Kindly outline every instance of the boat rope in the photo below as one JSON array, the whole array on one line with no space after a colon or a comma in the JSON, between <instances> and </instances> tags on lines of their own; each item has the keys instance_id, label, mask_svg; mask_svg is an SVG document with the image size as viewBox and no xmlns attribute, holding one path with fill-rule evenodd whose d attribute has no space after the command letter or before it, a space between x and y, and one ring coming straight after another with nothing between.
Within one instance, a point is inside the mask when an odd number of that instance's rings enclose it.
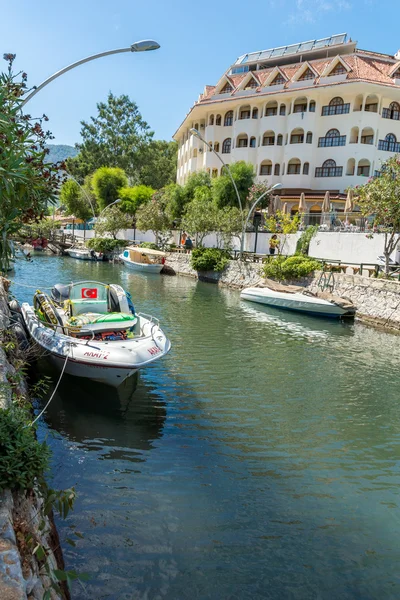
<instances>
[{"instance_id":1,"label":"boat rope","mask_svg":"<svg viewBox=\"0 0 400 600\"><path fill-rule=\"evenodd\" d=\"M41 417L47 409L54 397L57 391L62 379L67 363L69 356L69 354L67 353L63 367L60 376L54 389L48 401L45 406L36 418L30 423L26 426L33 426Z\"/></svg>"},{"instance_id":2,"label":"boat rope","mask_svg":"<svg viewBox=\"0 0 400 600\"><path fill-rule=\"evenodd\" d=\"M9 280L11 284L20 286L28 288L37 290L38 288L38 286L36 285L34 286L26 284L19 282L17 282L13 280ZM53 288L51 287L41 287L41 289L51 290Z\"/></svg>"}]
</instances>

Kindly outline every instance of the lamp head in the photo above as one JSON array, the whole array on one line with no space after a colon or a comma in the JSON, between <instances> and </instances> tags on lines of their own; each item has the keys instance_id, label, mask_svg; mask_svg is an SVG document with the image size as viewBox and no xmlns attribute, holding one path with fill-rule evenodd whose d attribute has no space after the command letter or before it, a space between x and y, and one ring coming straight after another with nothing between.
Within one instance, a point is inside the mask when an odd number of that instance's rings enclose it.
<instances>
[{"instance_id":1,"label":"lamp head","mask_svg":"<svg viewBox=\"0 0 400 600\"><path fill-rule=\"evenodd\" d=\"M133 43L130 47L132 52L140 52L156 50L156 49L160 48L160 46L156 41L152 40L144 40Z\"/></svg>"},{"instance_id":2,"label":"lamp head","mask_svg":"<svg viewBox=\"0 0 400 600\"><path fill-rule=\"evenodd\" d=\"M278 183L274 184L271 188L271 191L277 189L282 188L282 183Z\"/></svg>"},{"instance_id":3,"label":"lamp head","mask_svg":"<svg viewBox=\"0 0 400 600\"><path fill-rule=\"evenodd\" d=\"M202 138L198 130L194 128L191 128L190 131L191 134L199 139L203 139Z\"/></svg>"}]
</instances>

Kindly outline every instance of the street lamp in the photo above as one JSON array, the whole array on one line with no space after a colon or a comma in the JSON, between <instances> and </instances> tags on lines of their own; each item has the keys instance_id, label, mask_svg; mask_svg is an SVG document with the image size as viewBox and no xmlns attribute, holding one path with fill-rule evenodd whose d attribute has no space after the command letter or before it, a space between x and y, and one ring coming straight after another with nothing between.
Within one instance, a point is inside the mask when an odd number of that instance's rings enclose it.
<instances>
[{"instance_id":1,"label":"street lamp","mask_svg":"<svg viewBox=\"0 0 400 600\"><path fill-rule=\"evenodd\" d=\"M24 100L21 105L22 108L28 101L47 85L55 79L72 69L85 63L102 57L114 54L128 52L138 52L151 51L160 48L159 44L153 40L145 40L141 41L138 41L126 48L117 49L95 54L75 62L55 73L44 81L31 92Z\"/></svg>"},{"instance_id":2,"label":"street lamp","mask_svg":"<svg viewBox=\"0 0 400 600\"><path fill-rule=\"evenodd\" d=\"M116 204L121 202L123 200L119 199L116 199L115 201L107 205L99 214L99 215L97 219L99 220L102 214L108 209L112 206Z\"/></svg>"},{"instance_id":3,"label":"street lamp","mask_svg":"<svg viewBox=\"0 0 400 600\"><path fill-rule=\"evenodd\" d=\"M265 191L260 197L256 199L256 200L250 208L245 221L243 225L240 251L241 257L244 250L244 241L247 225L253 211L258 203L266 196L270 194L274 190L282 187L282 183L276 183Z\"/></svg>"}]
</instances>

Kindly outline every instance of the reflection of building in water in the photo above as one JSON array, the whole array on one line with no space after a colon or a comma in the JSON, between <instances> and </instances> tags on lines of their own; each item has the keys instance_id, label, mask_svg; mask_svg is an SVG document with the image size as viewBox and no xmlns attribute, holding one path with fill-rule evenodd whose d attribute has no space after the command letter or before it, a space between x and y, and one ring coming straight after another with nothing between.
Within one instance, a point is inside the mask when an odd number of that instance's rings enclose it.
<instances>
[{"instance_id":1,"label":"reflection of building in water","mask_svg":"<svg viewBox=\"0 0 400 600\"><path fill-rule=\"evenodd\" d=\"M102 458L121 459L140 461L142 452L152 449L154 440L161 438L166 415L165 405L136 375L125 382L120 388L116 389L92 381L65 375L59 388L45 415L46 421L50 427L69 439L81 443L86 450L103 451Z\"/></svg>"}]
</instances>

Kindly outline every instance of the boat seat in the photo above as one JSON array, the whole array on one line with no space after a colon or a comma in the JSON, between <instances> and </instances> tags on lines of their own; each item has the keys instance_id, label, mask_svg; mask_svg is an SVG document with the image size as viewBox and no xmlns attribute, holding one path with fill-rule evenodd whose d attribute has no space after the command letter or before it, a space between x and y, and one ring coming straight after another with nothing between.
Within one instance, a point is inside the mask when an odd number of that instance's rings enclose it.
<instances>
[{"instance_id":1,"label":"boat seat","mask_svg":"<svg viewBox=\"0 0 400 600\"><path fill-rule=\"evenodd\" d=\"M70 300L69 302L71 309L71 316L77 316L82 314L89 313L106 314L108 311L108 304L107 300L83 299L77 300Z\"/></svg>"},{"instance_id":2,"label":"boat seat","mask_svg":"<svg viewBox=\"0 0 400 600\"><path fill-rule=\"evenodd\" d=\"M71 316L75 316L86 313L92 313L107 314L110 308L108 294L108 286L94 282L80 282L71 286L69 302Z\"/></svg>"}]
</instances>

